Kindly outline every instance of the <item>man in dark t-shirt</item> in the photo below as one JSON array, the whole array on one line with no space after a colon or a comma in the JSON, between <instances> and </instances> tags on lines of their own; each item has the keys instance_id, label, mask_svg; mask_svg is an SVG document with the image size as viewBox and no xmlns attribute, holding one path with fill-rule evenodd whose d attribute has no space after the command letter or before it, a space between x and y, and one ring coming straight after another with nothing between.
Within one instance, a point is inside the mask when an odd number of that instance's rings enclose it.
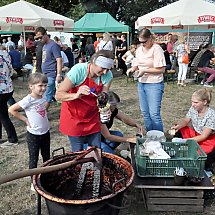
<instances>
[{"instance_id":1,"label":"man in dark t-shirt","mask_svg":"<svg viewBox=\"0 0 215 215\"><path fill-rule=\"evenodd\" d=\"M82 56L81 57L85 56L86 55L85 48L86 44L86 40L82 34L80 34L80 52Z\"/></svg>"},{"instance_id":2,"label":"man in dark t-shirt","mask_svg":"<svg viewBox=\"0 0 215 215\"><path fill-rule=\"evenodd\" d=\"M36 72L38 72L42 73L42 51L44 43L43 43L41 39L38 40L34 42L36 43L34 43L36 47Z\"/></svg>"},{"instance_id":3,"label":"man in dark t-shirt","mask_svg":"<svg viewBox=\"0 0 215 215\"><path fill-rule=\"evenodd\" d=\"M63 46L63 50L67 57L69 61L69 68L72 68L73 67L75 62L74 61L74 56L70 47L69 48L67 44L64 44Z\"/></svg>"},{"instance_id":4,"label":"man in dark t-shirt","mask_svg":"<svg viewBox=\"0 0 215 215\"><path fill-rule=\"evenodd\" d=\"M126 35L122 34L121 36L121 40L122 42L120 48L117 49L117 50L119 54L118 53L119 68L121 68L123 70L122 73L122 74L126 75L127 67L124 60L122 60L122 56L127 52L128 48L127 46Z\"/></svg>"},{"instance_id":5,"label":"man in dark t-shirt","mask_svg":"<svg viewBox=\"0 0 215 215\"><path fill-rule=\"evenodd\" d=\"M210 63L211 61L214 57L214 48L213 44L209 44L207 49L202 56L201 55L200 61L198 65L198 70L199 70L206 73L210 74L210 76L209 76L204 84L205 87L213 87L213 86L209 84L212 83L215 78L215 69L210 67Z\"/></svg>"}]
</instances>

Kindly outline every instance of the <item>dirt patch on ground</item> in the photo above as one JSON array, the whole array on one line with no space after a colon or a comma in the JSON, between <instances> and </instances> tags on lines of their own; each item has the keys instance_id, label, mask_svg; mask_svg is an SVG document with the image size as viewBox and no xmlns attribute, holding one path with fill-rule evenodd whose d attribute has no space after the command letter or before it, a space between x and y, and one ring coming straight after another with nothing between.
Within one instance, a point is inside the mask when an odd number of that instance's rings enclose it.
<instances>
[{"instance_id":1,"label":"dirt patch on ground","mask_svg":"<svg viewBox=\"0 0 215 215\"><path fill-rule=\"evenodd\" d=\"M35 198L30 195L30 178L23 178L0 186L0 214L5 215L29 215L36 214L37 207ZM185 115L191 104L191 96L194 91L202 87L201 85L191 84L183 88L179 88L171 82L169 84L165 84L165 90L162 105L162 115L165 131L169 129L173 123ZM28 153L26 141L26 129L23 123L13 118L11 118L16 128L19 140L19 145L12 148L4 149L0 148L0 167L1 175L9 174L18 171L23 170L28 168ZM143 118L140 113L137 92L137 83L130 79L127 81L127 77L115 77L112 84L111 89L121 96L121 102L118 108L139 122L143 124ZM51 150L61 147L65 147L66 150L70 150L67 137L61 134L58 129L59 123L59 113L60 107L57 103L53 103L48 114L51 127ZM132 202L130 210L122 210L120 214L128 214L132 215L147 214L168 214L172 215L176 213L161 213L144 212L142 200L140 196L136 191L132 191L130 194ZM15 80L14 84L15 88L14 98L18 101L19 100L28 93L28 88L25 81L24 83L21 78L20 80ZM136 129L129 128L115 119L114 128L123 131L127 135L132 135L136 133ZM210 200L206 202L205 210L203 214L211 215L215 213L215 208L214 201ZM46 215L47 213L46 207L44 201L42 203L42 214ZM4 131L3 138L0 143L6 141L6 136ZM215 98L212 102L211 107L215 108ZM178 214L185 214L183 213L177 213Z\"/></svg>"}]
</instances>

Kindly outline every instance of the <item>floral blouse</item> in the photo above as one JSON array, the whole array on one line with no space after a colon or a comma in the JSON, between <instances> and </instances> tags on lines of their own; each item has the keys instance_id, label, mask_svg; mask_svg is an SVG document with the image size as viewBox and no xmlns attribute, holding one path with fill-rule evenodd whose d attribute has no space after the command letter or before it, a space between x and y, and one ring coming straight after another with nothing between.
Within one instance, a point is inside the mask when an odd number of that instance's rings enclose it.
<instances>
[{"instance_id":1,"label":"floral blouse","mask_svg":"<svg viewBox=\"0 0 215 215\"><path fill-rule=\"evenodd\" d=\"M12 92L13 90L12 80L11 79L12 73L13 67L12 69L11 59L9 55L6 51L0 50L0 94L4 94Z\"/></svg>"},{"instance_id":2,"label":"floral blouse","mask_svg":"<svg viewBox=\"0 0 215 215\"><path fill-rule=\"evenodd\" d=\"M191 107L188 112L186 116L187 117L191 119L192 125L195 131L199 133L200 134L202 134L204 128L208 128L212 129L214 135L215 131L215 110L208 108L208 109L204 116L202 117L199 116L197 111L192 107Z\"/></svg>"}]
</instances>

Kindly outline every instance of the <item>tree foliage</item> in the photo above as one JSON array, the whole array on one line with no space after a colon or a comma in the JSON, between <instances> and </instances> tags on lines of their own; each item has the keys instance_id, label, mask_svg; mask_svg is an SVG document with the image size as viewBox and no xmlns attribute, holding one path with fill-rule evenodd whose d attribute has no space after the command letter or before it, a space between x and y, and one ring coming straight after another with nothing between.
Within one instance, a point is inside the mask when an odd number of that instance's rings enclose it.
<instances>
[{"instance_id":1,"label":"tree foliage","mask_svg":"<svg viewBox=\"0 0 215 215\"><path fill-rule=\"evenodd\" d=\"M0 3L0 7L14 2L17 0L1 0Z\"/></svg>"},{"instance_id":2,"label":"tree foliage","mask_svg":"<svg viewBox=\"0 0 215 215\"><path fill-rule=\"evenodd\" d=\"M138 17L174 2L178 0L27 0L27 1L47 9L57 13L71 18L76 21L80 18L87 12L107 12L111 14L117 20L134 27L134 24ZM1 6L17 1L15 0L0 0L0 6ZM215 3L215 0L207 0L207 1Z\"/></svg>"},{"instance_id":3,"label":"tree foliage","mask_svg":"<svg viewBox=\"0 0 215 215\"><path fill-rule=\"evenodd\" d=\"M40 6L47 9L62 15L67 16L68 16L70 10L74 8L75 6L79 4L79 0L60 0L62 1L56 0L31 0L31 2Z\"/></svg>"},{"instance_id":4,"label":"tree foliage","mask_svg":"<svg viewBox=\"0 0 215 215\"><path fill-rule=\"evenodd\" d=\"M138 17L157 9L166 5L174 2L178 0L113 0L82 0L81 2L86 6L87 10L87 12L104 12L104 11L109 13L115 18L119 21L121 21L131 26L135 21Z\"/></svg>"},{"instance_id":5,"label":"tree foliage","mask_svg":"<svg viewBox=\"0 0 215 215\"><path fill-rule=\"evenodd\" d=\"M78 18L83 15L84 12L85 14L85 10L83 6L81 5L79 0L40 0L26 0L29 2L39 6L57 13L62 15L67 16L74 19L74 18L70 16L77 16ZM13 2L15 2L18 0L1 0L0 2L0 6L5 6L3 5L9 4ZM75 12L76 11L78 12ZM78 14L79 13L81 14Z\"/></svg>"}]
</instances>

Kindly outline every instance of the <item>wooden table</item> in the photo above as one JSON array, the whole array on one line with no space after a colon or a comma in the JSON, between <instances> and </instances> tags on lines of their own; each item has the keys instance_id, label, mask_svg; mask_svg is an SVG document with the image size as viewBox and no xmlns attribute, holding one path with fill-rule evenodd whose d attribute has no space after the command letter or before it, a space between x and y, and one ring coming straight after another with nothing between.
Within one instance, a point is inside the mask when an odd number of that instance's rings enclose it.
<instances>
[{"instance_id":1,"label":"wooden table","mask_svg":"<svg viewBox=\"0 0 215 215\"><path fill-rule=\"evenodd\" d=\"M132 165L134 169L135 175L133 185L136 189L137 188L141 189L142 196L144 201L144 206L150 211L181 211L202 212L204 205L204 200L203 195L205 190L211 190L215 188L206 174L203 180L199 185L191 186L190 185L176 186L173 178L153 177L139 177L137 174L135 158L134 151L134 144L130 144L131 156Z\"/></svg>"}]
</instances>

